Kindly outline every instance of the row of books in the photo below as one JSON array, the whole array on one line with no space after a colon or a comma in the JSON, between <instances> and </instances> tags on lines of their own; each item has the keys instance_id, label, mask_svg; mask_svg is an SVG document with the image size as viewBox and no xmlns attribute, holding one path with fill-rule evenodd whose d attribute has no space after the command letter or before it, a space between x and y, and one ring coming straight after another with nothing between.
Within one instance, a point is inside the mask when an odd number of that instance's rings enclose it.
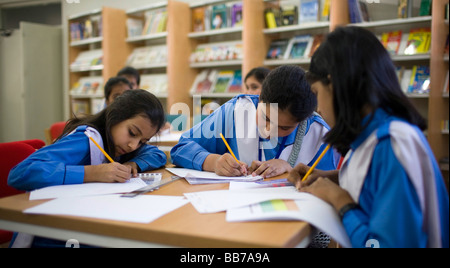
<instances>
[{"instance_id":1,"label":"row of books","mask_svg":"<svg viewBox=\"0 0 450 268\"><path fill-rule=\"evenodd\" d=\"M90 99L72 99L71 103L72 111L72 112L75 116L80 117L92 114L95 114L99 112L104 109L105 105L105 102L103 98L94 98Z\"/></svg>"},{"instance_id":2,"label":"row of books","mask_svg":"<svg viewBox=\"0 0 450 268\"><path fill-rule=\"evenodd\" d=\"M418 29L413 29L408 33L404 33L400 30L398 31L386 32L382 34L381 39L382 43L391 55L411 55L424 53L428 53L430 49L431 41L431 28L416 28Z\"/></svg>"},{"instance_id":3,"label":"row of books","mask_svg":"<svg viewBox=\"0 0 450 268\"><path fill-rule=\"evenodd\" d=\"M301 36L296 36L290 39L279 39L275 40L271 43L267 54L265 59L289 59L310 58L317 48L321 43L324 37L323 35L318 35L314 36L308 35L299 35Z\"/></svg>"},{"instance_id":4,"label":"row of books","mask_svg":"<svg viewBox=\"0 0 450 268\"><path fill-rule=\"evenodd\" d=\"M239 60L243 59L243 50L242 41L230 41L232 42L210 43L199 45L196 48L192 53L190 57L190 62L192 63L205 62L216 61L235 60Z\"/></svg>"},{"instance_id":5,"label":"row of books","mask_svg":"<svg viewBox=\"0 0 450 268\"><path fill-rule=\"evenodd\" d=\"M99 96L103 96L104 92L103 78L100 76L91 76L87 77L83 77L78 80L72 87L71 91L71 95L86 95Z\"/></svg>"},{"instance_id":6,"label":"row of books","mask_svg":"<svg viewBox=\"0 0 450 268\"><path fill-rule=\"evenodd\" d=\"M368 6L369 1L365 0L348 0L349 16L349 21L352 23L358 23L371 21L371 18ZM398 0L398 18L409 18L413 16L414 0ZM419 16L427 16L431 15L431 0L421 0L419 12ZM379 0L377 4L381 4ZM377 1L372 1L373 4Z\"/></svg>"},{"instance_id":7,"label":"row of books","mask_svg":"<svg viewBox=\"0 0 450 268\"><path fill-rule=\"evenodd\" d=\"M265 17L266 28L274 28L278 27L316 22L321 21L328 21L330 12L330 0L290 0L292 1L274 2L267 2L264 14Z\"/></svg>"},{"instance_id":8,"label":"row of books","mask_svg":"<svg viewBox=\"0 0 450 268\"><path fill-rule=\"evenodd\" d=\"M70 64L70 68L72 71L85 70L97 66L101 66L102 64L103 53L102 49L96 49L94 50L89 50L80 52L80 53L75 60L75 61Z\"/></svg>"},{"instance_id":9,"label":"row of books","mask_svg":"<svg viewBox=\"0 0 450 268\"><path fill-rule=\"evenodd\" d=\"M126 22L127 27L128 37L135 37L164 32L167 30L168 13L166 8L161 9L151 10L145 12L145 23L143 20L131 18L128 18Z\"/></svg>"},{"instance_id":10,"label":"row of books","mask_svg":"<svg viewBox=\"0 0 450 268\"><path fill-rule=\"evenodd\" d=\"M168 89L168 78L167 74L143 74L145 75L141 75L140 88L148 91L157 96L162 96L167 95Z\"/></svg>"},{"instance_id":11,"label":"row of books","mask_svg":"<svg viewBox=\"0 0 450 268\"><path fill-rule=\"evenodd\" d=\"M99 16L92 16L82 21L71 22L69 25L71 42L72 41L78 41L90 38L103 36L102 35L102 20L101 15L97 15Z\"/></svg>"},{"instance_id":12,"label":"row of books","mask_svg":"<svg viewBox=\"0 0 450 268\"><path fill-rule=\"evenodd\" d=\"M407 69L403 67L397 67L397 74L401 87L405 94L428 94L430 89L430 70L429 66L421 65L414 65L411 69Z\"/></svg>"},{"instance_id":13,"label":"row of books","mask_svg":"<svg viewBox=\"0 0 450 268\"><path fill-rule=\"evenodd\" d=\"M233 2L222 4L205 6L197 7L192 9L192 31L195 32L227 28L239 26L242 26L243 20L243 5L241 1L237 2Z\"/></svg>"},{"instance_id":14,"label":"row of books","mask_svg":"<svg viewBox=\"0 0 450 268\"><path fill-rule=\"evenodd\" d=\"M242 84L242 70L224 70L210 69L206 69L198 74L191 88L191 94L214 93L237 93L241 92Z\"/></svg>"},{"instance_id":15,"label":"row of books","mask_svg":"<svg viewBox=\"0 0 450 268\"><path fill-rule=\"evenodd\" d=\"M131 66L135 68L144 68L149 65L166 64L167 62L167 45L160 45L156 46L152 46L140 47L135 48L128 58L126 64L127 66Z\"/></svg>"}]
</instances>

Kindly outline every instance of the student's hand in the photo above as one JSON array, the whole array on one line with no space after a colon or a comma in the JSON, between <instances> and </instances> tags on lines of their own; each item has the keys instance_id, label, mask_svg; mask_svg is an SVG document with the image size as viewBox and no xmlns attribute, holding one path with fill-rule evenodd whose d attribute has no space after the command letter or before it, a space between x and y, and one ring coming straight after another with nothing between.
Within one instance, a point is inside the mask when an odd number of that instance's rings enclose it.
<instances>
[{"instance_id":1,"label":"student's hand","mask_svg":"<svg viewBox=\"0 0 450 268\"><path fill-rule=\"evenodd\" d=\"M109 183L114 182L118 182L122 183L125 182L131 178L131 167L127 165L123 165L119 163L115 162L113 163L104 164L96 165L88 165L84 166L85 172L84 178L84 182L107 182Z\"/></svg>"},{"instance_id":2,"label":"student's hand","mask_svg":"<svg viewBox=\"0 0 450 268\"><path fill-rule=\"evenodd\" d=\"M340 187L329 179L327 178L319 177L313 180L306 180L302 183L302 187L298 191L310 193L319 198L323 200L331 205L338 211L345 205L350 203L354 203L354 201L348 192Z\"/></svg>"},{"instance_id":3,"label":"student's hand","mask_svg":"<svg viewBox=\"0 0 450 268\"><path fill-rule=\"evenodd\" d=\"M138 175L138 167L136 163L134 162L127 162L122 165L125 165L131 167L131 173L132 177L137 177Z\"/></svg>"},{"instance_id":4,"label":"student's hand","mask_svg":"<svg viewBox=\"0 0 450 268\"><path fill-rule=\"evenodd\" d=\"M259 161L253 161L251 167L249 168L249 172L254 176L261 176L264 178L269 178L281 175L289 172L293 169L292 168L289 163L283 160L279 159L274 159L267 161L263 162Z\"/></svg>"},{"instance_id":5,"label":"student's hand","mask_svg":"<svg viewBox=\"0 0 450 268\"><path fill-rule=\"evenodd\" d=\"M233 177L242 176L246 176L248 173L248 165L242 162L241 161L239 165L231 154L226 153L218 158L216 162L215 168L215 172L217 175L224 176Z\"/></svg>"},{"instance_id":6,"label":"student's hand","mask_svg":"<svg viewBox=\"0 0 450 268\"><path fill-rule=\"evenodd\" d=\"M292 183L296 186L296 188L300 190L303 186L304 185L309 185L313 183L317 178L322 177L327 177L332 178L333 182L334 181L337 183L338 170L329 171L329 172L321 170L315 169L314 170L303 183L302 180L303 178L310 168L310 167L302 163L301 163L295 167L291 171L288 177L288 181Z\"/></svg>"}]
</instances>

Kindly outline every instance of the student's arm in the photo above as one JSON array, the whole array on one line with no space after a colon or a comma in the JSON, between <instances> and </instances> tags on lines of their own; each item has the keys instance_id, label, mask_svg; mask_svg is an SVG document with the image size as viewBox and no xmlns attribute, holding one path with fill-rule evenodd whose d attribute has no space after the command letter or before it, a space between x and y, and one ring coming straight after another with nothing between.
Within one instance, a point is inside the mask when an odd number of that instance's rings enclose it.
<instances>
[{"instance_id":1,"label":"student's arm","mask_svg":"<svg viewBox=\"0 0 450 268\"><path fill-rule=\"evenodd\" d=\"M26 159L11 170L8 179L8 184L16 189L28 191L48 186L68 184L76 184L83 183L84 177L84 165L90 164L89 145L88 139L83 132L76 132L62 139L56 143L42 148L31 155Z\"/></svg>"},{"instance_id":2,"label":"student's arm","mask_svg":"<svg viewBox=\"0 0 450 268\"><path fill-rule=\"evenodd\" d=\"M139 150L138 155L128 162L135 162L140 172L157 169L165 165L167 161L167 157L166 157L165 153L160 150L155 146L144 144Z\"/></svg>"}]
</instances>

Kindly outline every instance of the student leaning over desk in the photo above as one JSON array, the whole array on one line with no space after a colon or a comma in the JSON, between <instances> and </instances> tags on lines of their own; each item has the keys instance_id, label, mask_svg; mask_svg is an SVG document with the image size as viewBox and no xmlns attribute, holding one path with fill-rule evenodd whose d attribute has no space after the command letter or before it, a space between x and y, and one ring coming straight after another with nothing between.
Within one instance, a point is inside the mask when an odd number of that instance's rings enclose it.
<instances>
[{"instance_id":1,"label":"student leaning over desk","mask_svg":"<svg viewBox=\"0 0 450 268\"><path fill-rule=\"evenodd\" d=\"M95 115L80 119L74 118L68 122L61 137L53 144L38 150L11 170L8 179L8 184L15 188L28 191L48 186L68 184L77 184L94 181L103 182L125 182L135 173L159 168L167 163L165 154L156 147L145 143L157 133L165 121L164 111L160 102L155 96L144 90L128 90L114 100L115 101L102 111ZM98 147L86 136L85 132L90 134L116 162L110 164Z\"/></svg>"},{"instance_id":2,"label":"student leaning over desk","mask_svg":"<svg viewBox=\"0 0 450 268\"><path fill-rule=\"evenodd\" d=\"M369 31L355 27L337 28L330 34L312 57L308 78L313 91L318 95L318 110L332 128L325 137L325 141L339 150L342 154L346 154L340 173L316 170L304 182L300 181L309 168L302 165L297 166L291 173L289 178L302 191L309 192L330 203L339 212L353 247L377 246L382 247L449 247L449 200L442 176L427 141L422 132L426 127L425 121L415 109L401 90L390 56L376 37Z\"/></svg>"},{"instance_id":3,"label":"student leaning over desk","mask_svg":"<svg viewBox=\"0 0 450 268\"><path fill-rule=\"evenodd\" d=\"M317 114L313 113L317 105L317 101L305 79L305 72L298 66L282 66L270 72L264 81L261 96L253 95L239 95L223 105L202 122L183 134L178 144L172 149L171 154L174 164L181 167L214 172L219 175L230 176L240 176L252 173L266 177L273 177L290 171L292 167L300 163L312 164L326 146L322 140L329 128L323 119ZM320 163L321 168L327 170L336 168L339 156L331 149ZM228 152L227 148L219 135L223 133L232 150L240 161L240 166ZM271 107L270 103L279 105Z\"/></svg>"}]
</instances>

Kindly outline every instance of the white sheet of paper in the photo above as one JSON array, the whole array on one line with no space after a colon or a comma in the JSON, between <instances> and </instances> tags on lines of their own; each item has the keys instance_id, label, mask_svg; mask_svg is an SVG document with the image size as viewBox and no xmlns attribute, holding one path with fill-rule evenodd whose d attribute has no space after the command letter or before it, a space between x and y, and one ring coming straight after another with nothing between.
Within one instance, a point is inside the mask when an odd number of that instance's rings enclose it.
<instances>
[{"instance_id":1,"label":"white sheet of paper","mask_svg":"<svg viewBox=\"0 0 450 268\"><path fill-rule=\"evenodd\" d=\"M287 220L298 220L308 222L329 235L339 243L345 247L352 247L348 236L335 209L327 203L320 199L310 194L302 193L302 198L294 201L297 206L298 210L290 208L285 210L281 208L270 207L270 204L264 208L262 207L261 203L259 203L243 207L227 209L226 220L230 222L247 221Z\"/></svg>"},{"instance_id":2,"label":"white sheet of paper","mask_svg":"<svg viewBox=\"0 0 450 268\"><path fill-rule=\"evenodd\" d=\"M64 198L60 198L49 201L37 206L24 210L24 213L35 214L65 215L87 217L103 219L142 223L148 223L184 205L188 202L183 196L170 196L142 195L131 198L120 197L120 195L98 195L96 196L83 196Z\"/></svg>"},{"instance_id":3,"label":"white sheet of paper","mask_svg":"<svg viewBox=\"0 0 450 268\"><path fill-rule=\"evenodd\" d=\"M278 199L289 199L293 200L302 198L302 194L296 191L295 187L279 187L273 188L265 188L241 190L223 190L207 191L188 193L184 194L188 200L189 200L199 213L213 213L227 210L232 208L241 207L269 200Z\"/></svg>"},{"instance_id":4,"label":"white sheet of paper","mask_svg":"<svg viewBox=\"0 0 450 268\"><path fill-rule=\"evenodd\" d=\"M133 178L128 181L124 183L88 183L67 185L63 185L51 186L35 190L30 193L30 200L51 199L65 197L87 196L92 195L100 195L107 194L124 193L133 191L148 185L142 179L138 178Z\"/></svg>"},{"instance_id":5,"label":"white sheet of paper","mask_svg":"<svg viewBox=\"0 0 450 268\"><path fill-rule=\"evenodd\" d=\"M263 179L262 177L258 176L254 177L252 176L230 177L220 176L212 172L200 171L191 169L179 168L166 168L166 170L176 175L187 179L188 181L191 180L193 181L197 179L202 181L204 184L206 179L211 180L222 180L226 182L235 181L255 181Z\"/></svg>"}]
</instances>

